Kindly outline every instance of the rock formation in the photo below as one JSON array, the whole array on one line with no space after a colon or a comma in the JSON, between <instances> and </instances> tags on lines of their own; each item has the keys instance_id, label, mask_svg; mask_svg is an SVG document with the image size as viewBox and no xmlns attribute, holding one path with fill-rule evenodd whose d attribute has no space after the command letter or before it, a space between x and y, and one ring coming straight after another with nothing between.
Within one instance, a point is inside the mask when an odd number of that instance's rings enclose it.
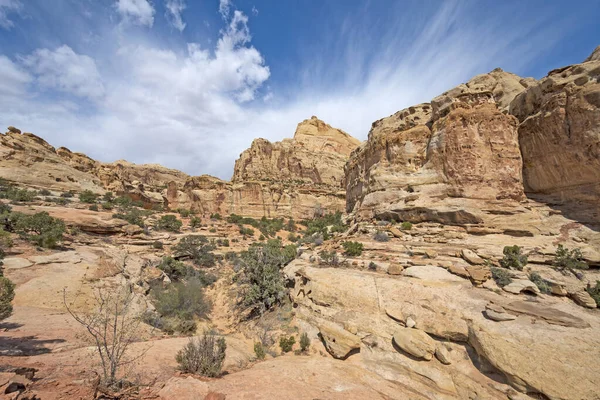
<instances>
[{"instance_id":1,"label":"rock formation","mask_svg":"<svg viewBox=\"0 0 600 400\"><path fill-rule=\"evenodd\" d=\"M104 163L94 160L82 153L75 153L64 147L56 149L37 136L29 133L22 134L18 129L13 127L4 135L0 135L0 177L34 187L51 189L80 191L88 189L98 193L108 191L142 201L148 208L158 205L172 209L185 208L206 214L217 213L227 214L232 213L255 217L281 217L310 218L319 212L344 210L345 193L341 185L344 174L344 165L350 153L360 142L347 134L314 117L300 123L293 139L286 139L281 142L271 143L263 139L256 139L236 162L232 183L207 175L191 177L182 172L153 164L138 165L122 160L111 163Z\"/></svg>"}]
</instances>

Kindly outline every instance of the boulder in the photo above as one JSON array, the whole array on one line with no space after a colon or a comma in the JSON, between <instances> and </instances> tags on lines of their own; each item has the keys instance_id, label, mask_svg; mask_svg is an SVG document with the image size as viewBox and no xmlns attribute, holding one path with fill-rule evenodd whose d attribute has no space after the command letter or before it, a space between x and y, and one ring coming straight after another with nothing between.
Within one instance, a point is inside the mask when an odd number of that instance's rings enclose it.
<instances>
[{"instance_id":1,"label":"boulder","mask_svg":"<svg viewBox=\"0 0 600 400\"><path fill-rule=\"evenodd\" d=\"M485 262L482 258L478 256L475 252L469 249L462 249L461 251L461 255L464 260L473 265L483 265Z\"/></svg>"},{"instance_id":2,"label":"boulder","mask_svg":"<svg viewBox=\"0 0 600 400\"><path fill-rule=\"evenodd\" d=\"M418 265L416 266L412 266L407 268L403 271L402 275L419 279L433 281L464 282L461 278L454 275L450 273L446 270L442 268L436 266L428 265Z\"/></svg>"},{"instance_id":3,"label":"boulder","mask_svg":"<svg viewBox=\"0 0 600 400\"><path fill-rule=\"evenodd\" d=\"M436 358L443 364L445 365L449 365L451 364L450 355L446 346L440 343L438 343L436 347L435 354Z\"/></svg>"},{"instance_id":4,"label":"boulder","mask_svg":"<svg viewBox=\"0 0 600 400\"><path fill-rule=\"evenodd\" d=\"M158 395L161 400L193 400L204 399L209 392L209 387L208 383L190 376L186 377L174 377L168 380L164 387L158 392Z\"/></svg>"},{"instance_id":5,"label":"boulder","mask_svg":"<svg viewBox=\"0 0 600 400\"><path fill-rule=\"evenodd\" d=\"M526 279L515 279L509 284L504 286L502 289L507 292L514 294L519 294L523 292L527 292L539 295L540 291L536 284Z\"/></svg>"},{"instance_id":6,"label":"boulder","mask_svg":"<svg viewBox=\"0 0 600 400\"><path fill-rule=\"evenodd\" d=\"M388 268L387 273L391 275L400 275L402 274L404 270L404 266L403 266L399 264L391 264Z\"/></svg>"},{"instance_id":7,"label":"boulder","mask_svg":"<svg viewBox=\"0 0 600 400\"><path fill-rule=\"evenodd\" d=\"M351 353L360 349L360 338L334 323L323 321L318 325L319 332L325 344L327 351L334 357L340 359L346 359Z\"/></svg>"},{"instance_id":8,"label":"boulder","mask_svg":"<svg viewBox=\"0 0 600 400\"><path fill-rule=\"evenodd\" d=\"M491 271L489 267L484 265L470 265L465 268L472 282L476 285L481 285L492 277Z\"/></svg>"},{"instance_id":9,"label":"boulder","mask_svg":"<svg viewBox=\"0 0 600 400\"><path fill-rule=\"evenodd\" d=\"M597 306L596 302L584 288L576 288L568 293L569 297L579 305L586 308L596 308Z\"/></svg>"},{"instance_id":10,"label":"boulder","mask_svg":"<svg viewBox=\"0 0 600 400\"><path fill-rule=\"evenodd\" d=\"M422 359L428 361L432 359L436 349L436 342L426 333L417 329L403 328L396 331L393 336L393 340L396 346L397 346L402 350L419 359Z\"/></svg>"}]
</instances>

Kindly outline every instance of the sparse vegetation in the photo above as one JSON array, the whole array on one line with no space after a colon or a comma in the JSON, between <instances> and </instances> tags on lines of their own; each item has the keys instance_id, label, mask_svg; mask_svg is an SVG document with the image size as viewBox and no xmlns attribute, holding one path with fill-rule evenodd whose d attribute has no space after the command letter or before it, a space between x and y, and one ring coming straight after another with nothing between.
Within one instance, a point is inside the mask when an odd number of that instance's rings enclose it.
<instances>
[{"instance_id":1,"label":"sparse vegetation","mask_svg":"<svg viewBox=\"0 0 600 400\"><path fill-rule=\"evenodd\" d=\"M297 228L296 224L293 218L290 218L286 224L284 229L290 232L295 232Z\"/></svg>"},{"instance_id":2,"label":"sparse vegetation","mask_svg":"<svg viewBox=\"0 0 600 400\"><path fill-rule=\"evenodd\" d=\"M113 202L114 198L113 193L111 192L105 192L105 193L102 198L104 202L108 202L109 203Z\"/></svg>"},{"instance_id":3,"label":"sparse vegetation","mask_svg":"<svg viewBox=\"0 0 600 400\"><path fill-rule=\"evenodd\" d=\"M148 215L148 212L135 208L130 208L124 211L111 215L115 218L124 220L131 224L141 226L143 229L144 225L144 217Z\"/></svg>"},{"instance_id":4,"label":"sparse vegetation","mask_svg":"<svg viewBox=\"0 0 600 400\"><path fill-rule=\"evenodd\" d=\"M174 252L180 256L189 257L195 265L203 267L211 267L215 265L216 259L212 252L215 248L204 235L190 235L182 238L174 248Z\"/></svg>"},{"instance_id":5,"label":"sparse vegetation","mask_svg":"<svg viewBox=\"0 0 600 400\"><path fill-rule=\"evenodd\" d=\"M80 202L84 203L88 203L91 204L96 203L97 199L100 196L90 190L85 190L79 194L79 198Z\"/></svg>"},{"instance_id":6,"label":"sparse vegetation","mask_svg":"<svg viewBox=\"0 0 600 400\"><path fill-rule=\"evenodd\" d=\"M112 210L114 207L115 206L111 203L109 202L105 202L101 204L102 209L107 210Z\"/></svg>"},{"instance_id":7,"label":"sparse vegetation","mask_svg":"<svg viewBox=\"0 0 600 400\"><path fill-rule=\"evenodd\" d=\"M193 229L195 229L201 226L201 218L194 216L192 216L190 220L190 227Z\"/></svg>"},{"instance_id":8,"label":"sparse vegetation","mask_svg":"<svg viewBox=\"0 0 600 400\"><path fill-rule=\"evenodd\" d=\"M164 246L162 242L157 240L153 242L152 247L155 249L163 249Z\"/></svg>"},{"instance_id":9,"label":"sparse vegetation","mask_svg":"<svg viewBox=\"0 0 600 400\"><path fill-rule=\"evenodd\" d=\"M38 193L38 195L43 196L50 196L53 194L47 189L41 189Z\"/></svg>"},{"instance_id":10,"label":"sparse vegetation","mask_svg":"<svg viewBox=\"0 0 600 400\"><path fill-rule=\"evenodd\" d=\"M254 351L255 355L258 360L264 360L266 356L265 348L261 342L255 342L254 345Z\"/></svg>"},{"instance_id":11,"label":"sparse vegetation","mask_svg":"<svg viewBox=\"0 0 600 400\"><path fill-rule=\"evenodd\" d=\"M600 281L596 281L596 282L595 286L588 285L587 290L586 288L587 291L594 300L595 301L597 306L600 307Z\"/></svg>"},{"instance_id":12,"label":"sparse vegetation","mask_svg":"<svg viewBox=\"0 0 600 400\"><path fill-rule=\"evenodd\" d=\"M400 229L403 230L411 230L413 225L412 224L411 222L405 221L401 223Z\"/></svg>"},{"instance_id":13,"label":"sparse vegetation","mask_svg":"<svg viewBox=\"0 0 600 400\"><path fill-rule=\"evenodd\" d=\"M299 237L293 233L289 233L288 238L289 241L294 243L298 241L299 239Z\"/></svg>"},{"instance_id":14,"label":"sparse vegetation","mask_svg":"<svg viewBox=\"0 0 600 400\"><path fill-rule=\"evenodd\" d=\"M495 267L491 267L492 277L496 283L499 287L503 287L511 283L512 281L510 274L507 269Z\"/></svg>"},{"instance_id":15,"label":"sparse vegetation","mask_svg":"<svg viewBox=\"0 0 600 400\"><path fill-rule=\"evenodd\" d=\"M550 293L550 287L548 283L536 272L532 272L529 276L530 281L536 284L541 293L547 294Z\"/></svg>"},{"instance_id":16,"label":"sparse vegetation","mask_svg":"<svg viewBox=\"0 0 600 400\"><path fill-rule=\"evenodd\" d=\"M304 232L305 238L314 237L318 234L322 237L322 240L328 240L332 233L340 232L344 232L346 228L341 219L343 213L339 212L325 215L324 216L315 218L311 220L302 222L308 227Z\"/></svg>"},{"instance_id":17,"label":"sparse vegetation","mask_svg":"<svg viewBox=\"0 0 600 400\"><path fill-rule=\"evenodd\" d=\"M336 252L334 251L328 251L322 250L324 251L319 252L319 255L321 262L329 266L335 267L340 266L341 262Z\"/></svg>"},{"instance_id":18,"label":"sparse vegetation","mask_svg":"<svg viewBox=\"0 0 600 400\"><path fill-rule=\"evenodd\" d=\"M2 180L0 183L0 198L11 200L15 202L30 202L35 200L37 193L34 191L30 191L26 189L21 189L6 181Z\"/></svg>"},{"instance_id":19,"label":"sparse vegetation","mask_svg":"<svg viewBox=\"0 0 600 400\"><path fill-rule=\"evenodd\" d=\"M217 220L221 220L222 218L222 217L219 213L215 213L210 215L210 219Z\"/></svg>"},{"instance_id":20,"label":"sparse vegetation","mask_svg":"<svg viewBox=\"0 0 600 400\"><path fill-rule=\"evenodd\" d=\"M216 233L217 231L217 229L213 227L214 228L210 228L209 231L211 233Z\"/></svg>"},{"instance_id":21,"label":"sparse vegetation","mask_svg":"<svg viewBox=\"0 0 600 400\"><path fill-rule=\"evenodd\" d=\"M190 210L188 209L178 208L177 211L182 218L186 218L190 216L192 214Z\"/></svg>"},{"instance_id":22,"label":"sparse vegetation","mask_svg":"<svg viewBox=\"0 0 600 400\"><path fill-rule=\"evenodd\" d=\"M74 197L74 193L70 192L65 192L61 194L60 197L67 198L72 198Z\"/></svg>"},{"instance_id":23,"label":"sparse vegetation","mask_svg":"<svg viewBox=\"0 0 600 400\"><path fill-rule=\"evenodd\" d=\"M176 358L180 370L185 373L190 373L210 377L216 377L220 375L225 357L227 348L225 339L208 332L204 332L204 335L198 338L193 338L177 353Z\"/></svg>"},{"instance_id":24,"label":"sparse vegetation","mask_svg":"<svg viewBox=\"0 0 600 400\"><path fill-rule=\"evenodd\" d=\"M310 345L310 340L307 333L305 332L301 334L300 339L300 350L301 352L305 352L309 349Z\"/></svg>"},{"instance_id":25,"label":"sparse vegetation","mask_svg":"<svg viewBox=\"0 0 600 400\"><path fill-rule=\"evenodd\" d=\"M377 264L372 261L368 264L368 270L372 271L376 271L378 268Z\"/></svg>"},{"instance_id":26,"label":"sparse vegetation","mask_svg":"<svg viewBox=\"0 0 600 400\"><path fill-rule=\"evenodd\" d=\"M587 264L582 260L583 256L580 249L573 249L571 250L565 247L560 243L557 248L553 264L556 269L564 273L569 272L569 271L576 275L576 270L585 270L589 268Z\"/></svg>"},{"instance_id":27,"label":"sparse vegetation","mask_svg":"<svg viewBox=\"0 0 600 400\"><path fill-rule=\"evenodd\" d=\"M190 271L191 267L187 266L186 264L171 257L165 255L161 261L157 268L164 272L171 280L180 280L191 275Z\"/></svg>"},{"instance_id":28,"label":"sparse vegetation","mask_svg":"<svg viewBox=\"0 0 600 400\"><path fill-rule=\"evenodd\" d=\"M291 351L293 347L293 346L296 342L294 336L292 335L287 338L284 336L281 337L279 341L279 345L283 353L286 353Z\"/></svg>"},{"instance_id":29,"label":"sparse vegetation","mask_svg":"<svg viewBox=\"0 0 600 400\"><path fill-rule=\"evenodd\" d=\"M9 227L24 238L38 246L49 248L55 248L62 239L66 228L64 222L60 219L51 217L47 212L42 212L31 215L27 215L13 212L5 218L5 222Z\"/></svg>"},{"instance_id":30,"label":"sparse vegetation","mask_svg":"<svg viewBox=\"0 0 600 400\"><path fill-rule=\"evenodd\" d=\"M347 241L342 243L342 245L344 249L344 254L348 256L352 256L352 257L361 255L363 250L363 244L358 242L352 241Z\"/></svg>"},{"instance_id":31,"label":"sparse vegetation","mask_svg":"<svg viewBox=\"0 0 600 400\"><path fill-rule=\"evenodd\" d=\"M377 231L374 236L374 240L380 242L387 242L389 241L389 237L387 233L383 231Z\"/></svg>"},{"instance_id":32,"label":"sparse vegetation","mask_svg":"<svg viewBox=\"0 0 600 400\"><path fill-rule=\"evenodd\" d=\"M156 229L164 231L175 232L179 232L183 224L181 220L179 220L175 215L170 214L166 215L163 215L158 221L156 225Z\"/></svg>"},{"instance_id":33,"label":"sparse vegetation","mask_svg":"<svg viewBox=\"0 0 600 400\"><path fill-rule=\"evenodd\" d=\"M528 257L522 254L522 248L516 244L512 246L505 246L503 250L504 257L500 261L500 265L505 268L510 269L522 271L528 261Z\"/></svg>"},{"instance_id":34,"label":"sparse vegetation","mask_svg":"<svg viewBox=\"0 0 600 400\"><path fill-rule=\"evenodd\" d=\"M93 204L88 207L88 208L90 211L94 211L98 212L99 210L99 209L97 204Z\"/></svg>"},{"instance_id":35,"label":"sparse vegetation","mask_svg":"<svg viewBox=\"0 0 600 400\"><path fill-rule=\"evenodd\" d=\"M7 318L12 314L13 308L11 303L14 298L15 294L14 292L15 286L9 279L3 276L0 271L0 321L1 321Z\"/></svg>"},{"instance_id":36,"label":"sparse vegetation","mask_svg":"<svg viewBox=\"0 0 600 400\"><path fill-rule=\"evenodd\" d=\"M251 228L247 228L243 226L240 225L239 229L239 233L243 236L254 236L254 230ZM264 237L262 234L263 239L264 241Z\"/></svg>"}]
</instances>

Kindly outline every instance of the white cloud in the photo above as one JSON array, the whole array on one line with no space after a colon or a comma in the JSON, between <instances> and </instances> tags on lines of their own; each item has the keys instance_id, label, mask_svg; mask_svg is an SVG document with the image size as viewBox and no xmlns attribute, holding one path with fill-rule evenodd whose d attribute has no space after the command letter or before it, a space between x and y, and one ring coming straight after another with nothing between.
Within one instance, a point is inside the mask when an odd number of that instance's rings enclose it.
<instances>
[{"instance_id":1,"label":"white cloud","mask_svg":"<svg viewBox=\"0 0 600 400\"><path fill-rule=\"evenodd\" d=\"M254 6L253 6L251 11L253 12L251 13L255 16L258 16L259 12L259 10Z\"/></svg>"},{"instance_id":2,"label":"white cloud","mask_svg":"<svg viewBox=\"0 0 600 400\"><path fill-rule=\"evenodd\" d=\"M148 0L118 0L116 6L118 13L122 16L124 20L132 22L132 23L144 26L152 27L154 20L155 9Z\"/></svg>"},{"instance_id":3,"label":"white cloud","mask_svg":"<svg viewBox=\"0 0 600 400\"><path fill-rule=\"evenodd\" d=\"M87 97L92 99L96 99L102 97L104 93L104 88L98 71L94 59L88 56L75 53L69 46L64 45L54 50L44 49L38 49L31 54L21 58L21 63L35 74L37 83L44 88L54 89L81 97Z\"/></svg>"},{"instance_id":4,"label":"white cloud","mask_svg":"<svg viewBox=\"0 0 600 400\"><path fill-rule=\"evenodd\" d=\"M0 97L13 96L23 96L26 92L26 86L31 82L32 78L28 73L11 61L8 57L0 55L0 93L3 93Z\"/></svg>"},{"instance_id":5,"label":"white cloud","mask_svg":"<svg viewBox=\"0 0 600 400\"><path fill-rule=\"evenodd\" d=\"M8 14L12 12L16 12L20 11L22 7L22 3L18 0L0 0L0 27L5 29L9 29L13 27L14 23L9 19Z\"/></svg>"},{"instance_id":6,"label":"white cloud","mask_svg":"<svg viewBox=\"0 0 600 400\"><path fill-rule=\"evenodd\" d=\"M219 12L224 19L228 18L230 13L230 9L232 5L232 4L231 0L220 0L219 3Z\"/></svg>"},{"instance_id":7,"label":"white cloud","mask_svg":"<svg viewBox=\"0 0 600 400\"><path fill-rule=\"evenodd\" d=\"M165 4L167 11L166 15L169 22L172 26L181 32L185 29L186 25L182 19L182 13L186 6L185 2L182 0L167 0Z\"/></svg>"}]
</instances>

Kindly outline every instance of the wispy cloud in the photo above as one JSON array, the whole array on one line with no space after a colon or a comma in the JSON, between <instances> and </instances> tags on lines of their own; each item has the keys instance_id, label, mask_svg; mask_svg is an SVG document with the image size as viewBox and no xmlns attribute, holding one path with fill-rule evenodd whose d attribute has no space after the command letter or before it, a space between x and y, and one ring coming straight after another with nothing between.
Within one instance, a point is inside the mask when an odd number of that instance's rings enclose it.
<instances>
[{"instance_id":1,"label":"wispy cloud","mask_svg":"<svg viewBox=\"0 0 600 400\"><path fill-rule=\"evenodd\" d=\"M19 0L0 0L0 27L5 29L9 29L14 26L14 22L9 19L9 14L20 11L23 5Z\"/></svg>"},{"instance_id":2,"label":"wispy cloud","mask_svg":"<svg viewBox=\"0 0 600 400\"><path fill-rule=\"evenodd\" d=\"M372 122L410 105L425 101L478 73L487 72L495 67L518 68L527 64L552 43L553 35L561 35L560 27L546 23L543 15L518 19L508 8L499 10L496 19L474 17L468 4L446 1L432 13L407 13L400 3L390 9L381 21L365 18L366 13L356 13L329 22L320 42L299 51L305 51L303 61L293 66L295 78L285 84L270 81L271 70L261 49L253 47L247 14L235 9L230 0L221 0L218 10L225 20L214 47L191 42L180 48L159 43L151 35L134 37L116 28L114 36L104 37L104 42L111 44L94 53L79 54L67 46L38 50L21 58L0 56L0 91L7 94L0 96L0 122L38 133L56 145L64 145L105 161L123 158L136 162L155 162L193 174L208 173L229 179L235 158L257 137L278 140L292 135L298 122L314 115L364 140ZM155 8L144 8L145 0L121 0L124 16L151 27ZM70 97L59 94L93 97L93 109L82 110ZM57 91L50 98L38 87Z\"/></svg>"},{"instance_id":3,"label":"wispy cloud","mask_svg":"<svg viewBox=\"0 0 600 400\"><path fill-rule=\"evenodd\" d=\"M126 21L136 24L151 27L154 22L154 18L155 10L151 3L146 0L117 0L116 7L117 11L122 17Z\"/></svg>"},{"instance_id":4,"label":"wispy cloud","mask_svg":"<svg viewBox=\"0 0 600 400\"><path fill-rule=\"evenodd\" d=\"M185 29L186 25L183 21L182 17L182 13L186 7L184 0L168 0L164 3L167 10L166 15L169 22L172 26L181 32Z\"/></svg>"}]
</instances>

